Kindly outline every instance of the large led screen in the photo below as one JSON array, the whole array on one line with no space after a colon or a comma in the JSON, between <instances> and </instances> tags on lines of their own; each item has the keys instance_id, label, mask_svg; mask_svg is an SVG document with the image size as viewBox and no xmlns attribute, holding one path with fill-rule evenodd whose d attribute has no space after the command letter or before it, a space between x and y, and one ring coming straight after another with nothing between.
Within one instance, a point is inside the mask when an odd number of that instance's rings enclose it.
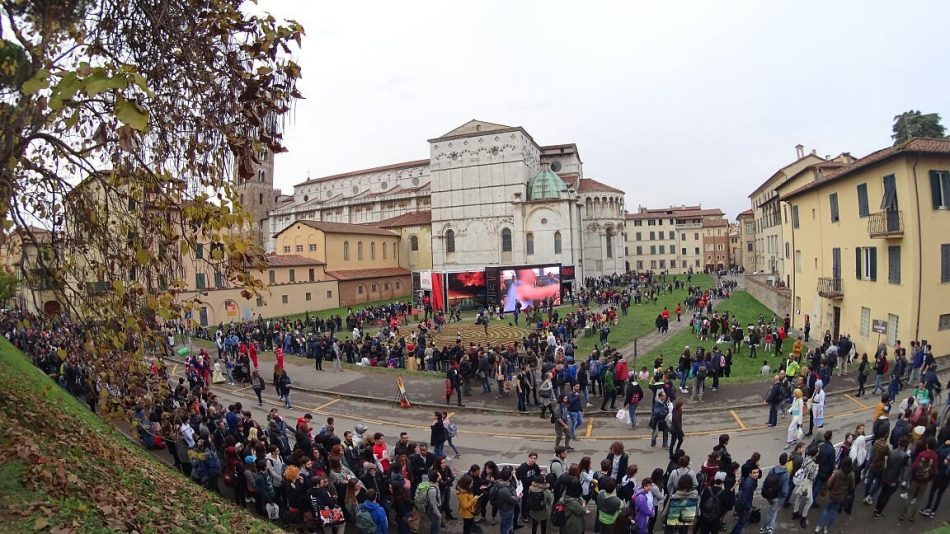
<instances>
[{"instance_id":1,"label":"large led screen","mask_svg":"<svg viewBox=\"0 0 950 534\"><path fill-rule=\"evenodd\" d=\"M502 268L487 270L489 276L497 276L498 283L497 290L497 303L501 305L505 312L514 312L517 302L521 302L522 311L541 305L544 300L550 298L554 299L554 305L560 305L561 299L560 282L560 265Z\"/></svg>"}]
</instances>

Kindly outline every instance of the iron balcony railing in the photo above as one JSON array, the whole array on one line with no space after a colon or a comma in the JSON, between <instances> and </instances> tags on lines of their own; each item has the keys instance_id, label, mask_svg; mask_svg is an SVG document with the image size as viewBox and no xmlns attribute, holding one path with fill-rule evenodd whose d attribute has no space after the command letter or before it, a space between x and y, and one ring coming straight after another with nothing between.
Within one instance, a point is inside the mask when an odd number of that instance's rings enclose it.
<instances>
[{"instance_id":1,"label":"iron balcony railing","mask_svg":"<svg viewBox=\"0 0 950 534\"><path fill-rule=\"evenodd\" d=\"M903 235L902 211L890 211L886 210L870 214L868 221L868 233L871 238L877 238L900 237Z\"/></svg>"},{"instance_id":2,"label":"iron balcony railing","mask_svg":"<svg viewBox=\"0 0 950 534\"><path fill-rule=\"evenodd\" d=\"M838 299L843 298L842 282L841 278L835 277L823 277L818 279L818 290L819 296L827 298Z\"/></svg>"}]
</instances>

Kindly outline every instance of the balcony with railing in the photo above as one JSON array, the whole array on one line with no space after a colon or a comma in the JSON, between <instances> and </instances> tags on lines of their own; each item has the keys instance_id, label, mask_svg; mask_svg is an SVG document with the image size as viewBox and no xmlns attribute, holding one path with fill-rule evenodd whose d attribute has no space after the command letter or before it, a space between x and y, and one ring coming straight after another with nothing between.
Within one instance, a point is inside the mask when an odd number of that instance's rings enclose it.
<instances>
[{"instance_id":1,"label":"balcony with railing","mask_svg":"<svg viewBox=\"0 0 950 534\"><path fill-rule=\"evenodd\" d=\"M868 218L868 229L869 237L874 238L899 238L903 236L904 228L903 230L902 211L894 210L886 210L870 214Z\"/></svg>"},{"instance_id":2,"label":"balcony with railing","mask_svg":"<svg viewBox=\"0 0 950 534\"><path fill-rule=\"evenodd\" d=\"M818 288L817 288L819 296L832 299L839 299L843 298L842 278L828 277L818 278Z\"/></svg>"}]
</instances>

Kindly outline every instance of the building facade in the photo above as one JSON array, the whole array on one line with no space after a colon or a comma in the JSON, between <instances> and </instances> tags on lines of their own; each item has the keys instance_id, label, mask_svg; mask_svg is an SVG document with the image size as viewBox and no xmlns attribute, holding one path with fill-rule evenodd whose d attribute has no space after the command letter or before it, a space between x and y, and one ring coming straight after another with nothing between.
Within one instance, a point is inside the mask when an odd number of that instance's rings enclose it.
<instances>
[{"instance_id":1,"label":"building facade","mask_svg":"<svg viewBox=\"0 0 950 534\"><path fill-rule=\"evenodd\" d=\"M739 238L738 256L734 260L737 265L741 265L746 273L751 273L755 270L754 265L755 234L754 225L754 214L752 208L740 213L737 217L737 223Z\"/></svg>"},{"instance_id":2,"label":"building facade","mask_svg":"<svg viewBox=\"0 0 950 534\"><path fill-rule=\"evenodd\" d=\"M936 348L950 345L950 211L950 139L913 139L902 144L877 151L783 195L790 208L791 243L793 251L793 325L799 329L808 315L814 333L851 334L861 352L873 353L879 341L892 348L899 340L906 346L910 340L926 340ZM875 332L876 324L883 333Z\"/></svg>"},{"instance_id":3,"label":"building facade","mask_svg":"<svg viewBox=\"0 0 950 534\"><path fill-rule=\"evenodd\" d=\"M641 206L636 213L626 213L627 231L625 238L627 269L632 270L644 270L665 271L675 274L716 270L729 267L728 223L723 217L723 212L718 209L703 209L699 206L683 206L658 209L649 209Z\"/></svg>"},{"instance_id":4,"label":"building facade","mask_svg":"<svg viewBox=\"0 0 950 534\"><path fill-rule=\"evenodd\" d=\"M271 234L276 234L297 220L381 225L417 214L428 213L429 223L400 225L400 234L410 239L400 244L402 252L408 247L410 255L402 254L399 266L413 270L464 271L499 265L558 263L576 266L579 278L624 271L623 244L624 227L624 192L584 176L582 160L575 144L539 145L524 128L473 120L429 141L429 158L311 179L294 186L293 200L270 211ZM269 251L277 246L272 238L267 245Z\"/></svg>"}]
</instances>

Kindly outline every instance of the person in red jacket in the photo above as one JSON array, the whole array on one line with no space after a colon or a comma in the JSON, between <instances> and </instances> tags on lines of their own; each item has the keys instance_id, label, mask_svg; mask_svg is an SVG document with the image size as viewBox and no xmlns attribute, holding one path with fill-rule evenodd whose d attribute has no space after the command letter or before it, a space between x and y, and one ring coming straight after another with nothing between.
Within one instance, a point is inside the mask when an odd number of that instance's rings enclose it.
<instances>
[{"instance_id":1,"label":"person in red jacket","mask_svg":"<svg viewBox=\"0 0 950 534\"><path fill-rule=\"evenodd\" d=\"M618 356L618 360L614 368L614 374L617 384L625 384L629 376L629 372L628 367L626 360Z\"/></svg>"},{"instance_id":2,"label":"person in red jacket","mask_svg":"<svg viewBox=\"0 0 950 534\"><path fill-rule=\"evenodd\" d=\"M682 310L681 304L678 303L676 308L675 311L677 318L677 322L680 322L681 318Z\"/></svg>"}]
</instances>

